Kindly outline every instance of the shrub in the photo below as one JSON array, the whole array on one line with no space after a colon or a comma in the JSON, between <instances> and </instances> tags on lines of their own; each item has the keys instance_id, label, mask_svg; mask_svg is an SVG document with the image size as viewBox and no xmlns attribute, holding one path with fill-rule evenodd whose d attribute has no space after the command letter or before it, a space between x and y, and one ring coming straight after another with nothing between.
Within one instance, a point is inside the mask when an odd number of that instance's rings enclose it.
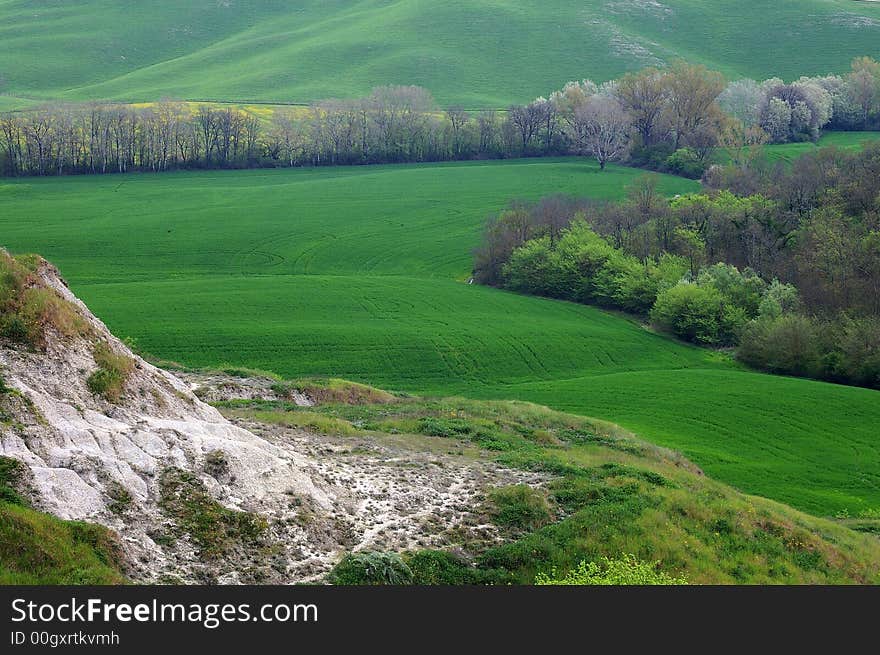
<instances>
[{"instance_id":1,"label":"shrub","mask_svg":"<svg viewBox=\"0 0 880 655\"><path fill-rule=\"evenodd\" d=\"M602 558L599 563L582 561L576 569L558 577L555 570L549 575L540 573L535 580L537 585L687 585L687 580L682 577L674 577L658 569L659 561L652 564L641 562L633 555L628 554L619 559Z\"/></svg>"},{"instance_id":2,"label":"shrub","mask_svg":"<svg viewBox=\"0 0 880 655\"><path fill-rule=\"evenodd\" d=\"M369 553L352 553L345 556L333 569L328 575L328 582L335 585L402 585L413 584L413 572L399 555L393 553L371 552Z\"/></svg>"},{"instance_id":3,"label":"shrub","mask_svg":"<svg viewBox=\"0 0 880 655\"><path fill-rule=\"evenodd\" d=\"M758 313L760 304L767 287L766 283L752 270L748 268L741 271L734 266L722 263L718 263L702 269L697 277L697 283L701 286L712 286L719 291L728 306L733 305L742 309L748 318L754 318ZM783 291L777 287L776 292L784 296Z\"/></svg>"},{"instance_id":4,"label":"shrub","mask_svg":"<svg viewBox=\"0 0 880 655\"><path fill-rule=\"evenodd\" d=\"M839 354L836 358L835 366L832 372L835 376L857 384L880 388L880 319L867 317L855 319L847 316L843 316L831 327L836 338L832 339L832 344L836 343L836 348Z\"/></svg>"},{"instance_id":5,"label":"shrub","mask_svg":"<svg viewBox=\"0 0 880 655\"><path fill-rule=\"evenodd\" d=\"M816 375L818 371L820 354L817 345L817 330L810 319L800 315L782 315L776 318L760 318L748 324L743 331L737 355L742 362L754 367L777 373L804 376Z\"/></svg>"},{"instance_id":6,"label":"shrub","mask_svg":"<svg viewBox=\"0 0 880 655\"><path fill-rule=\"evenodd\" d=\"M670 155L665 161L665 170L672 173L693 179L697 179L701 178L707 167L705 162L701 160L695 151L690 148L681 148Z\"/></svg>"},{"instance_id":7,"label":"shrub","mask_svg":"<svg viewBox=\"0 0 880 655\"><path fill-rule=\"evenodd\" d=\"M424 435L449 438L454 437L466 436L474 433L474 427L467 421L463 419L431 417L420 418L418 425L418 432Z\"/></svg>"},{"instance_id":8,"label":"shrub","mask_svg":"<svg viewBox=\"0 0 880 655\"><path fill-rule=\"evenodd\" d=\"M405 560L413 575L413 584L420 585L459 585L490 584L499 576L472 567L460 557L450 552L434 550L422 550L406 555Z\"/></svg>"},{"instance_id":9,"label":"shrub","mask_svg":"<svg viewBox=\"0 0 880 655\"><path fill-rule=\"evenodd\" d=\"M489 498L492 506L490 510L494 520L498 525L523 530L535 530L551 522L553 518L552 510L545 494L541 491L526 485L515 485L511 486L496 488L490 491Z\"/></svg>"},{"instance_id":10,"label":"shrub","mask_svg":"<svg viewBox=\"0 0 880 655\"><path fill-rule=\"evenodd\" d=\"M698 343L708 345L717 344L721 341L723 308L721 295L713 286L701 286L694 283L686 282L677 285L660 293L650 315L653 321L681 338Z\"/></svg>"},{"instance_id":11,"label":"shrub","mask_svg":"<svg viewBox=\"0 0 880 655\"><path fill-rule=\"evenodd\" d=\"M512 252L508 262L501 268L505 286L513 290L530 294L559 298L571 298L574 294L576 272L570 263L562 259L558 251L553 248L549 237L543 237L529 241Z\"/></svg>"},{"instance_id":12,"label":"shrub","mask_svg":"<svg viewBox=\"0 0 880 655\"><path fill-rule=\"evenodd\" d=\"M667 161L673 153L673 147L665 143L649 146L638 146L632 149L629 159L629 163L637 167L646 168L657 171L665 170Z\"/></svg>"},{"instance_id":13,"label":"shrub","mask_svg":"<svg viewBox=\"0 0 880 655\"><path fill-rule=\"evenodd\" d=\"M758 308L758 315L763 318L775 319L785 314L797 313L802 308L802 303L798 291L793 285L781 283L775 278L768 287L760 301Z\"/></svg>"}]
</instances>

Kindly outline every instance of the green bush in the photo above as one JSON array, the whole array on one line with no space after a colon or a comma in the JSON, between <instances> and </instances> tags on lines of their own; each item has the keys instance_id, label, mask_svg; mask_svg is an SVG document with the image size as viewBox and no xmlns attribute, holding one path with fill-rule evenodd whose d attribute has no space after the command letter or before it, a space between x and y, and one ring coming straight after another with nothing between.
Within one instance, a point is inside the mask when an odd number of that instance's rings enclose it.
<instances>
[{"instance_id":1,"label":"green bush","mask_svg":"<svg viewBox=\"0 0 880 655\"><path fill-rule=\"evenodd\" d=\"M830 372L833 377L865 386L880 388L880 319L872 317L852 318L844 315L834 323L831 329L832 335L829 340L829 346L837 351L834 367Z\"/></svg>"},{"instance_id":2,"label":"green bush","mask_svg":"<svg viewBox=\"0 0 880 655\"><path fill-rule=\"evenodd\" d=\"M328 575L328 582L335 585L403 585L412 584L414 579L413 572L400 556L394 553L370 552L368 553L352 553L345 556L333 569Z\"/></svg>"},{"instance_id":3,"label":"green bush","mask_svg":"<svg viewBox=\"0 0 880 655\"><path fill-rule=\"evenodd\" d=\"M722 263L718 263L700 270L696 280L697 284L701 286L711 286L718 290L724 299L727 306L732 305L742 310L748 319L753 318L758 315L761 303L768 286L753 270L747 268L741 271L734 266ZM783 290L778 287L774 290L781 295L785 295Z\"/></svg>"},{"instance_id":4,"label":"green bush","mask_svg":"<svg viewBox=\"0 0 880 655\"><path fill-rule=\"evenodd\" d=\"M473 426L465 420L461 419L430 417L424 417L419 420L418 428L419 433L429 436L444 437L457 437L469 435L474 432Z\"/></svg>"},{"instance_id":5,"label":"green bush","mask_svg":"<svg viewBox=\"0 0 880 655\"><path fill-rule=\"evenodd\" d=\"M721 340L723 312L723 300L721 294L713 287L687 282L677 285L660 293L650 315L653 321L681 338L701 344L710 345L718 344Z\"/></svg>"},{"instance_id":6,"label":"green bush","mask_svg":"<svg viewBox=\"0 0 880 655\"><path fill-rule=\"evenodd\" d=\"M665 161L665 170L672 173L693 179L698 179L702 176L706 169L706 163L700 159L696 152L689 148L681 148L670 155Z\"/></svg>"},{"instance_id":7,"label":"green bush","mask_svg":"<svg viewBox=\"0 0 880 655\"><path fill-rule=\"evenodd\" d=\"M490 509L494 521L499 525L521 530L535 530L553 521L553 513L546 496L543 492L526 485L514 485L492 489L489 493Z\"/></svg>"},{"instance_id":8,"label":"green bush","mask_svg":"<svg viewBox=\"0 0 880 655\"><path fill-rule=\"evenodd\" d=\"M820 369L820 354L817 344L817 329L809 318L795 314L779 316L775 318L760 318L748 324L743 331L737 355L739 360L753 367L776 373L804 376L816 375Z\"/></svg>"},{"instance_id":9,"label":"green bush","mask_svg":"<svg viewBox=\"0 0 880 655\"><path fill-rule=\"evenodd\" d=\"M482 570L472 567L460 557L450 552L434 550L422 550L406 555L405 560L413 574L413 584L420 585L474 585L503 584L510 577L502 572Z\"/></svg>"},{"instance_id":10,"label":"green bush","mask_svg":"<svg viewBox=\"0 0 880 655\"><path fill-rule=\"evenodd\" d=\"M577 274L571 261L563 258L558 250L554 248L549 237L541 237L527 242L522 246L513 251L508 262L503 266L502 271L505 286L519 292L556 298L572 298L575 293Z\"/></svg>"},{"instance_id":11,"label":"green bush","mask_svg":"<svg viewBox=\"0 0 880 655\"><path fill-rule=\"evenodd\" d=\"M687 579L674 577L658 569L659 561L652 564L641 562L633 555L628 554L619 559L602 558L599 563L582 561L576 569L558 577L555 569L550 575L538 574L535 583L539 585L687 585Z\"/></svg>"}]
</instances>

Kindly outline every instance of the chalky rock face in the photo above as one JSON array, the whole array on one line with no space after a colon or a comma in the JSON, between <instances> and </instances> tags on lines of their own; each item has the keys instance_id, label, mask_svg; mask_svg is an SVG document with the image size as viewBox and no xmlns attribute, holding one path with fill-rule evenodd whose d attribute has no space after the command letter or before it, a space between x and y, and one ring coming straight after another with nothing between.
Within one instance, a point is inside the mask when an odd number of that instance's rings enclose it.
<instances>
[{"instance_id":1,"label":"chalky rock face","mask_svg":"<svg viewBox=\"0 0 880 655\"><path fill-rule=\"evenodd\" d=\"M139 582L285 583L320 579L345 552L366 549L398 550L449 545L443 535L470 530L480 540L498 539L493 526L480 523L474 511L486 486L535 481L536 476L503 469L489 462L441 461L445 456L402 450L358 437L335 438L294 428L249 423L244 427L233 424L192 392L211 399L272 397L268 382L246 382L188 375L188 383L138 357L77 299L52 265L42 262L35 275L35 284L51 289L74 306L87 324L86 336L64 337L47 327L44 350L33 351L0 341L0 376L13 392L1 395L0 455L24 461L32 470L28 493L35 507L63 518L101 523L119 533L129 565L126 575ZM264 527L257 543L236 543L234 536L206 555L207 548L164 503L163 480L168 471L182 472L215 507L249 513ZM119 399L114 403L91 391L86 381L98 367L93 353L99 343L132 360L133 367ZM302 397L297 404L310 405L312 400Z\"/></svg>"},{"instance_id":2,"label":"chalky rock face","mask_svg":"<svg viewBox=\"0 0 880 655\"><path fill-rule=\"evenodd\" d=\"M48 328L45 353L0 345L0 372L7 386L21 394L14 417L0 426L0 454L28 463L33 475L31 485L36 506L62 518L97 521L118 530L137 559L163 560L166 556L147 534L164 521L156 506L161 495L157 484L163 470L173 467L196 473L209 492L225 506L270 515L292 496L304 498L317 509L329 510L333 501L303 470L307 463L293 451L282 449L225 420L217 410L200 401L180 379L140 359L77 299L52 265L42 264L37 272L38 281L75 306L89 325L88 336L65 340ZM94 345L101 342L135 362L119 403L112 403L90 391L85 380L97 367L93 355ZM204 471L209 454L221 453L224 461L222 480ZM130 498L131 507L121 516L110 509L121 488Z\"/></svg>"}]
</instances>

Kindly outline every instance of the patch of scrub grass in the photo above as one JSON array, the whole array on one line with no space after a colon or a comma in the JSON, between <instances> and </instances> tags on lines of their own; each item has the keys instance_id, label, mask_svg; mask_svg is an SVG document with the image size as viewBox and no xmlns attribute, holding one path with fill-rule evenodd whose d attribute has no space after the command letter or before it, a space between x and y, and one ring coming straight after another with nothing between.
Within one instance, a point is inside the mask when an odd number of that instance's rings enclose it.
<instances>
[{"instance_id":1,"label":"patch of scrub grass","mask_svg":"<svg viewBox=\"0 0 880 655\"><path fill-rule=\"evenodd\" d=\"M366 385L350 381L332 378L326 379L315 378L280 382L272 385L271 389L281 397L290 396L293 391L302 393L318 404L338 403L354 405L392 403L398 400L396 396L388 392Z\"/></svg>"},{"instance_id":2,"label":"patch of scrub grass","mask_svg":"<svg viewBox=\"0 0 880 655\"><path fill-rule=\"evenodd\" d=\"M341 561L336 565L328 575L328 581L336 585L357 585L361 586L376 585L405 585L413 583L413 572L399 554L380 552L360 552L345 555Z\"/></svg>"},{"instance_id":3,"label":"patch of scrub grass","mask_svg":"<svg viewBox=\"0 0 880 655\"><path fill-rule=\"evenodd\" d=\"M35 274L43 260L35 255L25 255L15 258L0 248L0 337L36 349L43 349L46 345L46 331L51 329L64 338L84 334L88 331L88 325L76 307L59 296L55 290L45 286Z\"/></svg>"},{"instance_id":4,"label":"patch of scrub grass","mask_svg":"<svg viewBox=\"0 0 880 655\"><path fill-rule=\"evenodd\" d=\"M178 534L187 534L198 547L202 557L207 560L218 558L233 548L261 545L268 525L265 519L255 514L225 508L209 495L201 481L191 473L172 467L163 471L160 478L160 496L159 506L166 515L174 520Z\"/></svg>"},{"instance_id":5,"label":"patch of scrub grass","mask_svg":"<svg viewBox=\"0 0 880 655\"><path fill-rule=\"evenodd\" d=\"M117 482L111 482L106 489L107 494L111 501L107 506L111 512L118 515L122 515L129 511L133 504L133 498L130 492L124 486Z\"/></svg>"},{"instance_id":6,"label":"patch of scrub grass","mask_svg":"<svg viewBox=\"0 0 880 655\"><path fill-rule=\"evenodd\" d=\"M361 432L348 421L311 410L304 410L291 406L285 409L252 409L243 407L236 403L218 403L217 406L225 408L225 414L231 418L243 419L287 427L301 428L323 434L345 436L354 436Z\"/></svg>"},{"instance_id":7,"label":"patch of scrub grass","mask_svg":"<svg viewBox=\"0 0 880 655\"><path fill-rule=\"evenodd\" d=\"M771 500L746 495L708 477L679 453L652 445L614 425L521 402L410 397L396 403L355 406L331 403L310 410L363 427L367 434L391 434L400 441L424 439L426 432L457 446L480 430L489 431L508 446L504 451L482 450L481 457L506 466L545 474L549 479L539 487L519 485L487 490L489 514L504 530L506 542L491 545L463 536L455 545L466 557L443 551L430 550L402 555L417 582L427 584L532 584L538 575L564 580L580 572L584 561L590 574L600 577L609 572L603 558L626 563L629 554L662 575L699 584L795 584L880 583L880 541L873 535L856 532L840 522L817 518ZM868 527L873 516L858 519ZM591 562L601 569L594 573Z\"/></svg>"},{"instance_id":8,"label":"patch of scrub grass","mask_svg":"<svg viewBox=\"0 0 880 655\"><path fill-rule=\"evenodd\" d=\"M18 505L0 501L0 585L95 585L124 584L126 580L122 572L123 560L121 548L115 534L100 525L71 521L63 521L52 516Z\"/></svg>"},{"instance_id":9,"label":"patch of scrub grass","mask_svg":"<svg viewBox=\"0 0 880 655\"><path fill-rule=\"evenodd\" d=\"M490 514L494 522L501 526L519 531L534 531L550 523L554 518L552 509L545 493L528 485L521 484L491 489L488 494Z\"/></svg>"},{"instance_id":10,"label":"patch of scrub grass","mask_svg":"<svg viewBox=\"0 0 880 655\"><path fill-rule=\"evenodd\" d=\"M506 584L511 581L511 576L503 571L489 571L480 569L465 560L460 556L450 552L434 550L422 550L413 552L405 553L403 557L413 574L413 585L473 585Z\"/></svg>"},{"instance_id":11,"label":"patch of scrub grass","mask_svg":"<svg viewBox=\"0 0 880 655\"><path fill-rule=\"evenodd\" d=\"M107 400L115 403L119 401L123 394L125 386L135 366L135 360L125 355L114 352L107 343L99 343L94 347L93 354L98 369L89 375L86 382L89 389L93 394L102 396Z\"/></svg>"}]
</instances>

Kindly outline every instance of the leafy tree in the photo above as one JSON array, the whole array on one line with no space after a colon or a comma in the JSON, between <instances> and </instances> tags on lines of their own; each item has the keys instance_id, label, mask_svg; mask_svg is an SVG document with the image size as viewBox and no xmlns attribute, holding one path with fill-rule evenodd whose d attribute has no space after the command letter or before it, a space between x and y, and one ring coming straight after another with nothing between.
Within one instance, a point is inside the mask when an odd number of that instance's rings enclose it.
<instances>
[{"instance_id":1,"label":"leafy tree","mask_svg":"<svg viewBox=\"0 0 880 655\"><path fill-rule=\"evenodd\" d=\"M653 321L683 339L706 345L715 345L721 341L721 332L723 305L723 299L718 290L711 286L703 286L690 282L684 282L660 293L650 314Z\"/></svg>"}]
</instances>

